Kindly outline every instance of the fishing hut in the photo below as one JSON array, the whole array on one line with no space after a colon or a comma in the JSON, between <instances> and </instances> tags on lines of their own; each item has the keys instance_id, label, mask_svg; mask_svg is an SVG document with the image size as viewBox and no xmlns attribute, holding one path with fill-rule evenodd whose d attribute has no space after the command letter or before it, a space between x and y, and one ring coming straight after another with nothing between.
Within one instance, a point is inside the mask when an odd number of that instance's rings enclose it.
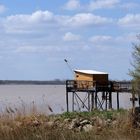
<instances>
[{"instance_id":1,"label":"fishing hut","mask_svg":"<svg viewBox=\"0 0 140 140\"><path fill-rule=\"evenodd\" d=\"M74 70L74 80L67 80L66 83L66 95L67 107L67 111L69 111L69 93L72 93L72 111L75 111L75 107L77 104L78 110L81 110L83 108L87 109L89 111L93 109L104 109L105 106L106 110L108 108L112 108L112 104L111 87L111 83L109 87L108 74L109 73L92 70ZM86 94L83 100L80 96L80 93ZM82 108L80 104L80 102L82 104Z\"/></svg>"},{"instance_id":2,"label":"fishing hut","mask_svg":"<svg viewBox=\"0 0 140 140\"><path fill-rule=\"evenodd\" d=\"M112 93L116 93L116 102L117 100L116 108L119 109L119 93L122 92L131 92L131 83L129 82L117 82L109 81L109 74L105 72L103 72L92 70L74 70L74 80L67 80L66 83L66 96L67 112L71 111L69 110L76 111L80 111L85 110L90 111L95 109L102 110L112 109Z\"/></svg>"},{"instance_id":3,"label":"fishing hut","mask_svg":"<svg viewBox=\"0 0 140 140\"><path fill-rule=\"evenodd\" d=\"M119 109L120 105L119 104L119 94L122 93L131 93L133 97L129 100L132 101L132 105L133 107L135 106L135 102L138 101L140 108L140 96L136 97L135 94L132 94L133 91L132 85L131 81L110 81L109 78L109 74L105 72L103 72L92 70L73 70L73 68L69 64L67 59L64 59L68 67L74 76L74 79L72 80L66 80L66 100L67 112L72 111L91 111L95 109L101 110L105 110L112 109L112 94L115 94L116 96L113 96L113 100L116 97L115 104L113 103L113 108L116 103L116 107L115 108Z\"/></svg>"}]
</instances>

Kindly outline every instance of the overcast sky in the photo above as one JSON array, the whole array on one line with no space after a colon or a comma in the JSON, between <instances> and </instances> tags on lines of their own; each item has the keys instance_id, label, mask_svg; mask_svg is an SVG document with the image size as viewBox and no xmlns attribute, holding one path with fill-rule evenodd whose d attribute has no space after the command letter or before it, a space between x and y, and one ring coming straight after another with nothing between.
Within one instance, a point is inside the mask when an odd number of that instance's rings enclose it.
<instances>
[{"instance_id":1,"label":"overcast sky","mask_svg":"<svg viewBox=\"0 0 140 140\"><path fill-rule=\"evenodd\" d=\"M7 0L1 0L0 3L0 79L7 80L45 80L74 78L63 59L67 59L73 69L88 69L106 72L108 72L110 79L120 80L129 79L128 70L131 66L130 61L132 60L131 56L132 50L132 43L137 42L136 35L140 33L140 0L13 0L15 1Z\"/></svg>"}]
</instances>

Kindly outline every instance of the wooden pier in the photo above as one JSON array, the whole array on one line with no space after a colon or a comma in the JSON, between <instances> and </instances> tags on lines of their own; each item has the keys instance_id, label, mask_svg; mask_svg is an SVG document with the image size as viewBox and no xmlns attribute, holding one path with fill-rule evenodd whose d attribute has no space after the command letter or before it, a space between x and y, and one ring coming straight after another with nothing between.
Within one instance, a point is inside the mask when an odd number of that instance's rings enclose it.
<instances>
[{"instance_id":1,"label":"wooden pier","mask_svg":"<svg viewBox=\"0 0 140 140\"><path fill-rule=\"evenodd\" d=\"M127 81L122 82L108 81L107 83L103 84L99 83L95 81L79 80L67 80L66 83L66 96L67 112L72 111L77 111L77 110L74 109L78 109L79 112L80 111L84 108L84 110L91 111L95 109L101 110L105 110L112 109L112 94L116 94L116 99L117 105L116 103L116 108L119 109L119 93L125 92L127 93L131 93L132 91L132 86L131 82L125 82ZM86 97L82 98L80 97L81 93ZM72 105L70 108L70 100ZM69 96L71 96L71 100L70 98Z\"/></svg>"}]
</instances>

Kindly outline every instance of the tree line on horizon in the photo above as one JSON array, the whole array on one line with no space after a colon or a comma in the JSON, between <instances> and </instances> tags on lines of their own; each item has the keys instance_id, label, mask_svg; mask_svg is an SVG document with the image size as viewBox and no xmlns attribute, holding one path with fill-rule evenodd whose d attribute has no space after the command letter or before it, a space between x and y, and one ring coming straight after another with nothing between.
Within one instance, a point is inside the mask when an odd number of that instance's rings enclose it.
<instances>
[{"instance_id":1,"label":"tree line on horizon","mask_svg":"<svg viewBox=\"0 0 140 140\"><path fill-rule=\"evenodd\" d=\"M31 84L38 85L61 85L65 84L65 80L61 80L55 79L57 80L48 80L44 81L38 80L0 80L0 85L13 85L11 84L15 85L14 84L20 85L18 84L28 84L33 85Z\"/></svg>"}]
</instances>

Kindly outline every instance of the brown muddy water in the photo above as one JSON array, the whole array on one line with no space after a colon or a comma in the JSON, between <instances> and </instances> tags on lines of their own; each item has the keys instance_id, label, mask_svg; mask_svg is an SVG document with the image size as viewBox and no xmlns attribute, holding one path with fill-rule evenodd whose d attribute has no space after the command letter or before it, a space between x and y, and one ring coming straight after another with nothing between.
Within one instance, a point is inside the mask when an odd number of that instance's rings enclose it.
<instances>
[{"instance_id":1,"label":"brown muddy water","mask_svg":"<svg viewBox=\"0 0 140 140\"><path fill-rule=\"evenodd\" d=\"M28 107L28 111L26 112L30 111L34 106L38 112L45 113L45 114L48 113L48 114L52 113L56 114L57 113L61 113L66 111L66 100L65 102L66 97L65 96L66 92L65 85L0 85L0 112L2 112L4 111L6 107L16 108L23 109L27 109ZM131 108L131 101L130 103L131 94L127 93L121 93L119 98L120 100L120 108L128 109ZM113 108L116 108L116 95L117 94L113 93ZM79 94L83 99L85 97L85 93L79 93ZM71 94L69 97L71 104ZM51 108L53 110L50 110L50 106Z\"/></svg>"}]
</instances>

